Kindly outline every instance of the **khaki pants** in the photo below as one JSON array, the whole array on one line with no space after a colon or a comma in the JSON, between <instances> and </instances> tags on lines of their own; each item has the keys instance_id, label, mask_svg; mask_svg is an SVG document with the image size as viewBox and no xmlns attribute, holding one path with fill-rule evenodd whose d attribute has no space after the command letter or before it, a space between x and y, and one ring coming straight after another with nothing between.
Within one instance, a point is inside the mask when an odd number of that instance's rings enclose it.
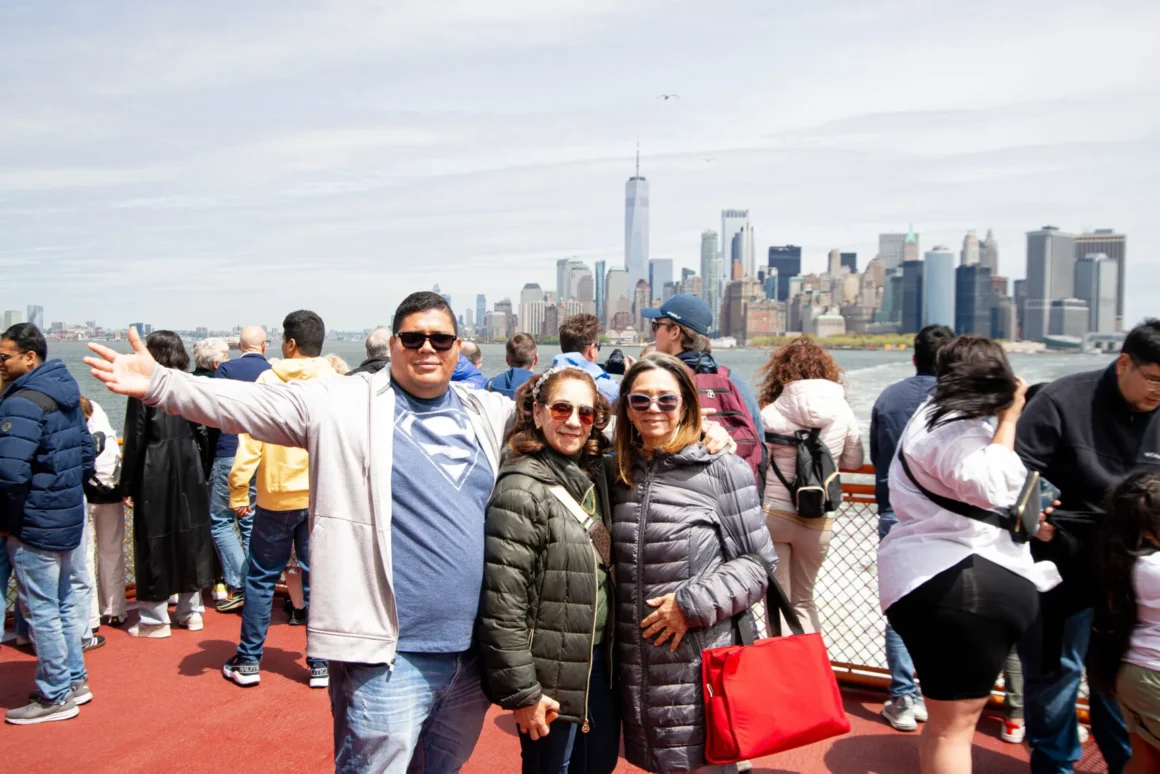
<instances>
[{"instance_id":1,"label":"khaki pants","mask_svg":"<svg viewBox=\"0 0 1160 774\"><path fill-rule=\"evenodd\" d=\"M766 511L766 522L778 557L778 561L775 577L786 593L806 633L819 632L821 627L814 599L814 587L830 543L832 532L826 520L826 528L816 528L799 523L796 519L783 517L776 512ZM783 634L789 629L783 624Z\"/></svg>"}]
</instances>

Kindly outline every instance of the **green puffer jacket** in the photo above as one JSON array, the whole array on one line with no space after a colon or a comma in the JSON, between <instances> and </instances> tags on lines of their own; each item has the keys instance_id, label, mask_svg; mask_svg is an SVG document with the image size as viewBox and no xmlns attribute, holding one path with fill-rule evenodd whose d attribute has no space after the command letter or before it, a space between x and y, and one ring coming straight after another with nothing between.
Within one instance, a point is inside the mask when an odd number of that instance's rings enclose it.
<instances>
[{"instance_id":1,"label":"green puffer jacket","mask_svg":"<svg viewBox=\"0 0 1160 774\"><path fill-rule=\"evenodd\" d=\"M581 504L592 486L607 527L609 512L606 480L602 470L591 479L573 462L547 449L536 456L517 457L505 455L486 516L485 572L478 625L478 640L485 667L485 690L490 700L509 711L533 705L545 694L560 703L560 720L585 723L597 609L597 572L595 555L587 531L547 488L559 483ZM614 605L609 582L608 617L603 643L610 646Z\"/></svg>"}]
</instances>

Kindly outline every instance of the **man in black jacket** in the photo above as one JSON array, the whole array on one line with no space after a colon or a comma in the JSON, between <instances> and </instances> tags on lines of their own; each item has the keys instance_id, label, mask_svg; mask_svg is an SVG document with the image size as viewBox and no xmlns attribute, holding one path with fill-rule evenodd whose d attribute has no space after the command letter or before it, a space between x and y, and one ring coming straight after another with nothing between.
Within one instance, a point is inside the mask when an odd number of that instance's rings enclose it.
<instances>
[{"instance_id":1,"label":"man in black jacket","mask_svg":"<svg viewBox=\"0 0 1160 774\"><path fill-rule=\"evenodd\" d=\"M391 331L387 328L379 327L372 331L368 336L365 342L367 358L356 368L348 372L348 377L361 373L367 373L374 374L390 364L390 345Z\"/></svg>"},{"instance_id":2,"label":"man in black jacket","mask_svg":"<svg viewBox=\"0 0 1160 774\"><path fill-rule=\"evenodd\" d=\"M1077 738L1075 705L1092 627L1094 595L1094 535L1109 491L1130 473L1160 468L1160 320L1148 320L1129 332L1118 360L1103 370L1070 375L1044 388L1027 406L1018 424L1016 450L1027 465L1061 490L1059 503L1031 547L1036 558L1054 561L1065 579L1061 587L1044 595L1040 617L1019 647L1024 666L1027 738L1032 749L1031 770L1034 774L1070 772L1082 753ZM1093 692L1091 699L1092 731L1112 774L1118 774L1130 756L1128 735L1115 700Z\"/></svg>"}]
</instances>

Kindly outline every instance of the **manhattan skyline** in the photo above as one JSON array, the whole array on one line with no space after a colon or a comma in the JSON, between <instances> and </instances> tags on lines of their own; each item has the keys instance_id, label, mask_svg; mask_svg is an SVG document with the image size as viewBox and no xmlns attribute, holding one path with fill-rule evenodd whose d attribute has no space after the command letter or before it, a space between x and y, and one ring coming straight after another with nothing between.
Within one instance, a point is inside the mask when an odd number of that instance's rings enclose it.
<instances>
[{"instance_id":1,"label":"manhattan skyline","mask_svg":"<svg viewBox=\"0 0 1160 774\"><path fill-rule=\"evenodd\" d=\"M377 12L353 6L322 11L262 3L207 14L194 5L164 6L139 15L125 2L102 8L0 5L0 97L8 107L0 127L0 262L11 309L43 303L47 319L96 320L119 326L140 318L173 328L278 320L293 308L315 308L335 329L360 329L381 321L408 292L439 284L461 314L483 293L491 304L532 282L553 290L558 258L624 265L624 188L640 138L642 175L649 180L649 254L700 272L702 231L719 229L722 209L748 209L759 263L770 245L802 245L802 272L822 272L831 247L873 258L880 233L920 230L924 247L945 244L957 252L966 231L994 229L1005 277L1023 277L1027 233L1049 223L1073 234L1104 226L1130 235L1125 324L1160 308L1160 228L1150 216L1160 202L1153 171L1160 155L1160 55L1146 38L1160 23L1155 3L1117 1L1098 11L1079 3L945 3L932 10L890 1L867 11L854 2L821 3L802 8L730 1L727 13L706 13L690 2L456 4L442 9L402 1ZM700 45L715 35L730 41L726 49ZM661 92L681 93L681 100L656 101Z\"/></svg>"}]
</instances>

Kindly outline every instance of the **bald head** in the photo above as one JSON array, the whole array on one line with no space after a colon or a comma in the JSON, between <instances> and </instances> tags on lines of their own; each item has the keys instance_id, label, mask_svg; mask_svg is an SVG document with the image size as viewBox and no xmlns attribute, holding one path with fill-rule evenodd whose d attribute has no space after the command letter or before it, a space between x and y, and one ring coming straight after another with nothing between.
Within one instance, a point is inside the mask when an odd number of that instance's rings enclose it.
<instances>
[{"instance_id":1,"label":"bald head","mask_svg":"<svg viewBox=\"0 0 1160 774\"><path fill-rule=\"evenodd\" d=\"M239 351L244 354L250 352L263 353L267 340L266 333L262 327L258 326L247 326L242 329L239 339Z\"/></svg>"},{"instance_id":2,"label":"bald head","mask_svg":"<svg viewBox=\"0 0 1160 774\"><path fill-rule=\"evenodd\" d=\"M365 342L366 353L368 359L389 359L390 355L390 343L391 333L390 329L383 327L378 327L369 334Z\"/></svg>"},{"instance_id":3,"label":"bald head","mask_svg":"<svg viewBox=\"0 0 1160 774\"><path fill-rule=\"evenodd\" d=\"M474 342L468 341L463 341L459 352L478 368L482 365L482 355L480 349Z\"/></svg>"}]
</instances>

